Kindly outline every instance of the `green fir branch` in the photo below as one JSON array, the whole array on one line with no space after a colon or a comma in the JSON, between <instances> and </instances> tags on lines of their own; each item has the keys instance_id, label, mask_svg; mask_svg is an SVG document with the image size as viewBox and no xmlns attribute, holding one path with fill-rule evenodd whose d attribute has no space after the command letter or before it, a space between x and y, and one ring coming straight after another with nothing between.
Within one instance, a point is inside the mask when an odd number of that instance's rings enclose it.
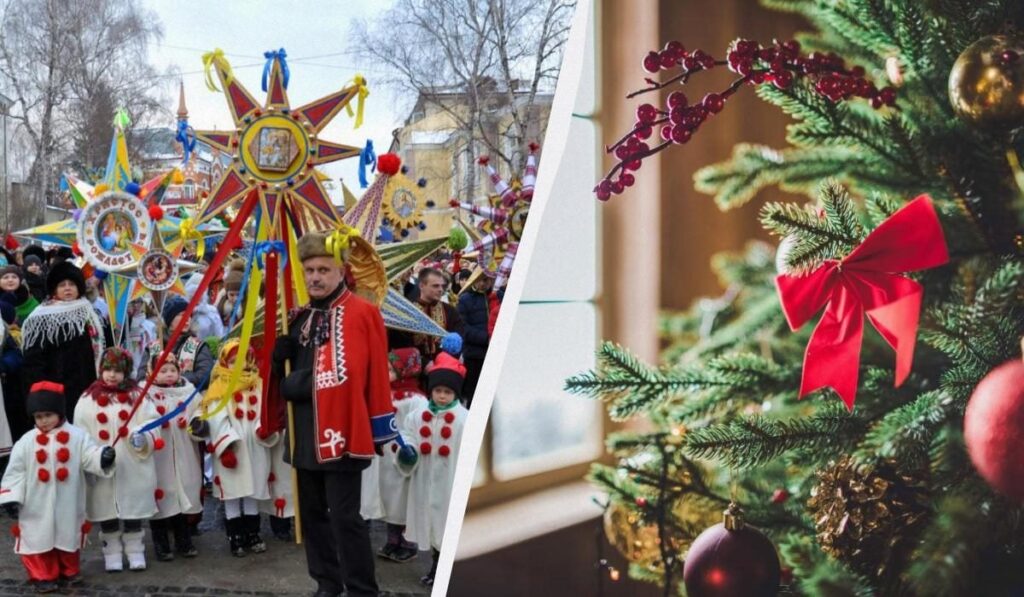
<instances>
[{"instance_id":1,"label":"green fir branch","mask_svg":"<svg viewBox=\"0 0 1024 597\"><path fill-rule=\"evenodd\" d=\"M876 462L884 460L894 460L903 468L910 470L921 470L926 468L930 459L929 448L935 435L942 425L961 412L963 405L941 391L923 393L917 399L894 410L872 425L858 448L857 459L862 462Z\"/></svg>"},{"instance_id":2,"label":"green fir branch","mask_svg":"<svg viewBox=\"0 0 1024 597\"><path fill-rule=\"evenodd\" d=\"M878 593L866 579L825 554L811 536L792 534L779 543L779 551L782 561L792 569L796 585L802 594L824 597L873 597Z\"/></svg>"}]
</instances>

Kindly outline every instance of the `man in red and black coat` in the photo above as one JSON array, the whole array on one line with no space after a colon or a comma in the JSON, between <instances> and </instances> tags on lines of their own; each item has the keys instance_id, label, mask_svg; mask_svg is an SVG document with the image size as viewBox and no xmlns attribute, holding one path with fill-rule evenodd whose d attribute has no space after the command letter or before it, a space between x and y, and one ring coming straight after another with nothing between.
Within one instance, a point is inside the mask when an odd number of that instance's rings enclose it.
<instances>
[{"instance_id":1,"label":"man in red and black coat","mask_svg":"<svg viewBox=\"0 0 1024 597\"><path fill-rule=\"evenodd\" d=\"M286 458L297 471L300 515L309 572L318 585L317 597L374 595L378 592L368 525L359 515L362 473L382 445L398 437L391 398L386 333L378 307L353 293L344 282L344 263L337 261L327 247L325 233L308 233L299 240L298 249L310 302L290 321L289 334L276 341L273 357L276 374L282 375L285 361L290 361L292 371L280 382L280 396L294 404L294 449Z\"/></svg>"}]
</instances>

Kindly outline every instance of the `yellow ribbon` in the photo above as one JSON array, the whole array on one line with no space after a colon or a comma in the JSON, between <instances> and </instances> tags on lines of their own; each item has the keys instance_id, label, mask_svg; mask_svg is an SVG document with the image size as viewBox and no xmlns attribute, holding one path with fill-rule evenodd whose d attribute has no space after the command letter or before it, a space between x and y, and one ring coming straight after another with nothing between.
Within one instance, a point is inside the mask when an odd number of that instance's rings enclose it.
<instances>
[{"instance_id":1,"label":"yellow ribbon","mask_svg":"<svg viewBox=\"0 0 1024 597\"><path fill-rule=\"evenodd\" d=\"M325 247L328 252L333 255L336 261L340 262L344 262L343 255L346 250L347 251L350 245L350 240L353 236L358 237L360 232L355 228L342 224L342 227L330 233L326 238Z\"/></svg>"},{"instance_id":2,"label":"yellow ribbon","mask_svg":"<svg viewBox=\"0 0 1024 597\"><path fill-rule=\"evenodd\" d=\"M193 240L197 240L197 259L202 261L205 251L205 244L203 235L197 229L192 218L183 218L180 223L179 233L183 241Z\"/></svg>"},{"instance_id":3,"label":"yellow ribbon","mask_svg":"<svg viewBox=\"0 0 1024 597\"><path fill-rule=\"evenodd\" d=\"M215 63L220 63L224 73L224 83L227 84L233 80L233 72L226 58L225 59L223 49L217 48L211 52L203 53L202 59L205 74L206 84L209 90L214 91L219 91L213 79L212 69Z\"/></svg>"},{"instance_id":4,"label":"yellow ribbon","mask_svg":"<svg viewBox=\"0 0 1024 597\"><path fill-rule=\"evenodd\" d=\"M365 100L369 95L369 91L366 79L360 74L356 74L348 86L357 86L357 106L355 114L355 118L354 129L358 129L362 125L363 121ZM346 103L345 107L349 117L353 117L353 111L351 105Z\"/></svg>"},{"instance_id":5,"label":"yellow ribbon","mask_svg":"<svg viewBox=\"0 0 1024 597\"><path fill-rule=\"evenodd\" d=\"M294 230L285 218L285 226L290 258L287 261L287 266L292 276L294 290L296 295L297 303L299 306L307 304L309 300L300 259L298 259L297 238Z\"/></svg>"}]
</instances>

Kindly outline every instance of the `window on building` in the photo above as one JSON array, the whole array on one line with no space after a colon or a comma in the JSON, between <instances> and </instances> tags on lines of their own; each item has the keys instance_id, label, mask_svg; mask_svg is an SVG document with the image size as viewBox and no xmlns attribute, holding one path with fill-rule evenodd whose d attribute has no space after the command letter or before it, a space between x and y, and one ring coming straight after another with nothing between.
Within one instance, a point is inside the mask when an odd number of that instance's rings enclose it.
<instances>
[{"instance_id":1,"label":"window on building","mask_svg":"<svg viewBox=\"0 0 1024 597\"><path fill-rule=\"evenodd\" d=\"M563 388L565 378L595 367L594 351L601 337L601 310L597 301L600 291L598 206L590 190L598 176L600 131L597 116L595 37L597 12L592 11L581 81L569 129L570 148L593 148L589 155L575 151L576 159L563 159L555 176L556 201L553 196L546 204L521 300L501 370L469 507L492 504L562 482L580 479L591 462L603 455L604 417L602 404L566 394Z\"/></svg>"},{"instance_id":2,"label":"window on building","mask_svg":"<svg viewBox=\"0 0 1024 597\"><path fill-rule=\"evenodd\" d=\"M196 195L196 185L194 180L190 178L185 180L182 186L183 196L185 199L191 201L195 199Z\"/></svg>"}]
</instances>

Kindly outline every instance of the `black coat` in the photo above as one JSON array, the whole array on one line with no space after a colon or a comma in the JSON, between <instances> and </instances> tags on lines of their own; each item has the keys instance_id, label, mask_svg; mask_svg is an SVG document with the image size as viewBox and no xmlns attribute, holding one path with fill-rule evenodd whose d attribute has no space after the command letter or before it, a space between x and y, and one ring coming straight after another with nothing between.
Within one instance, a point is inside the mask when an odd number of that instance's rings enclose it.
<instances>
[{"instance_id":1,"label":"black coat","mask_svg":"<svg viewBox=\"0 0 1024 597\"><path fill-rule=\"evenodd\" d=\"M191 383L201 391L207 388L212 370L216 362L209 346L204 342L200 341L200 346L196 354L191 371L185 371L180 375ZM180 360L182 350L186 341L190 336L184 332L179 338L173 352Z\"/></svg>"},{"instance_id":2,"label":"black coat","mask_svg":"<svg viewBox=\"0 0 1024 597\"><path fill-rule=\"evenodd\" d=\"M22 371L23 357L19 346L12 336L8 333L5 338L0 353L0 383L2 383L3 397L3 404L12 436L15 441L32 428L33 424L26 413L24 388L22 382Z\"/></svg>"},{"instance_id":3,"label":"black coat","mask_svg":"<svg viewBox=\"0 0 1024 597\"><path fill-rule=\"evenodd\" d=\"M486 354L489 341L488 329L489 313L488 295L468 290L459 297L457 309L464 325L463 338L463 355L468 359L483 359Z\"/></svg>"},{"instance_id":4,"label":"black coat","mask_svg":"<svg viewBox=\"0 0 1024 597\"><path fill-rule=\"evenodd\" d=\"M91 339L87 333L83 332L64 342L53 344L45 340L24 349L24 360L22 368L23 386L26 395L33 384L40 381L50 381L63 384L65 389L66 416L69 422L73 422L74 410L79 398L90 385L97 379L96 366Z\"/></svg>"}]
</instances>

